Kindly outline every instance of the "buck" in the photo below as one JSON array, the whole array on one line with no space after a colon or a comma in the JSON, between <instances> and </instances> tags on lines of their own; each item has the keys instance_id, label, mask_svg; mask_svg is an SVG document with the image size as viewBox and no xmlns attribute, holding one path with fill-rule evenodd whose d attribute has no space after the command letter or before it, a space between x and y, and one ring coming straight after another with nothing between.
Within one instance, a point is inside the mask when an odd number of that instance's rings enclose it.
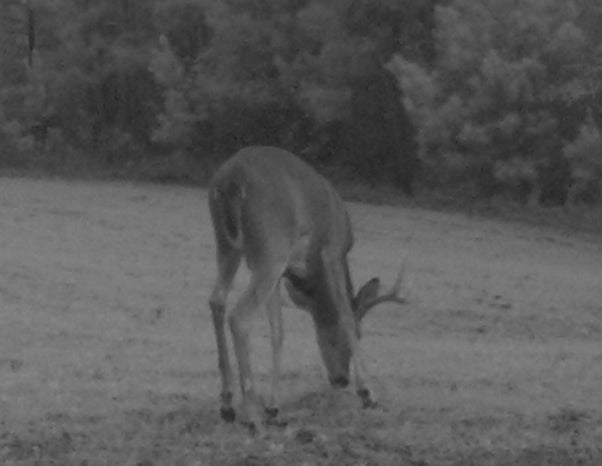
<instances>
[{"instance_id":1,"label":"buck","mask_svg":"<svg viewBox=\"0 0 602 466\"><path fill-rule=\"evenodd\" d=\"M265 410L267 422L275 421L278 411L283 329L279 290L282 281L294 305L309 311L313 320L320 352L331 386L343 388L349 384L350 369L353 369L355 389L364 407L373 407L376 403L373 393L368 386L360 352L361 322L370 309L383 302L406 302L399 294L401 270L391 291L379 295L380 279L372 278L354 294L347 256L353 245L352 227L345 204L330 183L299 158L284 150L270 147L248 147L240 151L222 165L211 179L208 196L216 243L217 277L209 302L215 331L221 380L221 416L224 421L234 422L233 393L233 378L225 330L226 312L225 301L243 257L250 272L250 283L240 298L227 315L239 371L243 418L253 430L259 428L262 419L260 402L256 393L250 361L249 337L251 323L260 309L266 311L269 320L272 355L271 387Z\"/></svg>"}]
</instances>

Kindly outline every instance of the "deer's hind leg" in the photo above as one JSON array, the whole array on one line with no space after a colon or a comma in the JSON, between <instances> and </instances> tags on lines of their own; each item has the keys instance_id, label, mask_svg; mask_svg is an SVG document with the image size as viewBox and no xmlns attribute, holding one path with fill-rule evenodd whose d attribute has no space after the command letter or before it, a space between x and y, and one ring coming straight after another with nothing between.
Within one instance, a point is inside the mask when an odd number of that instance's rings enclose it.
<instances>
[{"instance_id":1,"label":"deer's hind leg","mask_svg":"<svg viewBox=\"0 0 602 466\"><path fill-rule=\"evenodd\" d=\"M270 322L273 355L272 394L270 401L277 400L278 382L279 377L282 342L282 328L278 289L283 267L278 259L274 261L264 260L256 267L250 262L251 278L250 284L230 313L228 317L233 339L236 356L238 364L242 397L242 407L246 420L253 431L261 428L261 407L255 388L250 359L251 352L250 343L250 334L252 325L259 310L266 309Z\"/></svg>"},{"instance_id":2,"label":"deer's hind leg","mask_svg":"<svg viewBox=\"0 0 602 466\"><path fill-rule=\"evenodd\" d=\"M212 312L212 316L218 353L218 364L220 372L222 386L220 395L221 401L221 406L220 411L222 419L229 423L235 420L235 411L232 406L233 393L232 390L232 371L227 344L225 329L225 315L226 311L225 306L226 299L241 261L241 253L237 249L218 243L217 258L218 275L210 298L209 303Z\"/></svg>"},{"instance_id":3,"label":"deer's hind leg","mask_svg":"<svg viewBox=\"0 0 602 466\"><path fill-rule=\"evenodd\" d=\"M283 320L281 308L280 296L278 290L278 285L268 300L266 306L270 327L270 336L272 351L272 368L270 392L270 396L266 410L266 414L269 422L276 423L276 418L278 414L280 401L280 378L281 370L282 350L284 337Z\"/></svg>"}]
</instances>

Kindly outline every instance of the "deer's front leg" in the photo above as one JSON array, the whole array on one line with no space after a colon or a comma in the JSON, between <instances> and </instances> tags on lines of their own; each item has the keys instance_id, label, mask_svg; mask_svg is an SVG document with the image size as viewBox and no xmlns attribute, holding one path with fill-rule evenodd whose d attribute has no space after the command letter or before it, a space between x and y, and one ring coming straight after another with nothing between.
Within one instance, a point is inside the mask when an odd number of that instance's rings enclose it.
<instances>
[{"instance_id":1,"label":"deer's front leg","mask_svg":"<svg viewBox=\"0 0 602 466\"><path fill-rule=\"evenodd\" d=\"M368 385L367 381L369 377L366 371L360 347L360 342L354 324L353 325L349 319L345 321L345 324L347 336L351 350L351 361L350 361L354 376L354 383L356 392L360 399L364 408L373 408L377 406L376 398L373 392Z\"/></svg>"},{"instance_id":2,"label":"deer's front leg","mask_svg":"<svg viewBox=\"0 0 602 466\"><path fill-rule=\"evenodd\" d=\"M354 372L356 392L362 402L362 406L365 408L375 408L377 405L377 401L373 392L366 383L367 378L359 348L359 342L356 340L352 358L353 370Z\"/></svg>"},{"instance_id":3,"label":"deer's front leg","mask_svg":"<svg viewBox=\"0 0 602 466\"><path fill-rule=\"evenodd\" d=\"M366 382L367 378L360 352L358 325L349 294L348 279L348 272L346 268L346 262L341 261L340 257L332 257L326 249L321 252L324 275L330 298L338 310L338 324L341 328L341 337L348 345L351 355L351 361L347 360L345 364L351 363L355 379L355 389L365 408L371 408L376 406L376 400Z\"/></svg>"},{"instance_id":4,"label":"deer's front leg","mask_svg":"<svg viewBox=\"0 0 602 466\"><path fill-rule=\"evenodd\" d=\"M272 393L277 394L280 366L282 338L282 327L278 291L278 286L283 266L274 266L272 262L265 260L266 267L250 267L252 276L251 283L229 315L229 321L236 355L238 363L244 418L253 432L261 434L262 428L260 412L261 404L256 394L251 365L250 333L253 321L259 309L264 309L267 305L272 326L272 342L274 353L274 365L273 380L277 380Z\"/></svg>"}]
</instances>

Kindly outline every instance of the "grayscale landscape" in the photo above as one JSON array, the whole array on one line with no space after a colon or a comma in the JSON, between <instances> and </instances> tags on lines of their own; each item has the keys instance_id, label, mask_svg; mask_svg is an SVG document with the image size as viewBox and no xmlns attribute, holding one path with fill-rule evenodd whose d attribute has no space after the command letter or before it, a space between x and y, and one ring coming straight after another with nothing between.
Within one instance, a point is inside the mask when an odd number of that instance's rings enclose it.
<instances>
[{"instance_id":1,"label":"grayscale landscape","mask_svg":"<svg viewBox=\"0 0 602 466\"><path fill-rule=\"evenodd\" d=\"M82 182L2 178L0 184L0 463L4 465L413 465L602 465L602 289L601 284L602 238L575 230L409 208L350 204L356 239L350 262L356 283L377 275L390 283L402 261L405 265L404 290L410 300L406 306L383 305L366 318L362 342L372 385L380 401L377 409L363 410L352 390L336 391L326 383L309 315L292 307L284 293L285 337L281 415L286 427L267 427L265 437L253 438L242 423L225 424L219 417L219 378L213 330L207 300L215 277L214 242L204 189L109 182ZM253 361L262 394L267 394L271 360L266 319L261 315L253 331ZM240 273L229 303L243 290L247 275Z\"/></svg>"}]
</instances>

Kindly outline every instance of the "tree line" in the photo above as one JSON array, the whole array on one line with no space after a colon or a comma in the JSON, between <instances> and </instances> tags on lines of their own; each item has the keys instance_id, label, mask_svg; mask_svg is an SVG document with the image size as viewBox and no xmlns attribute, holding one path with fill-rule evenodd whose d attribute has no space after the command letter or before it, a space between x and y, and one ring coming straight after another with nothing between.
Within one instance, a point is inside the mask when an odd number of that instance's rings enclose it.
<instances>
[{"instance_id":1,"label":"tree line","mask_svg":"<svg viewBox=\"0 0 602 466\"><path fill-rule=\"evenodd\" d=\"M602 195L602 29L602 4L594 0L38 0L5 0L0 11L0 162L6 166L23 164L32 167L81 165L143 171L152 167L166 176L188 177L192 167L203 175L238 148L251 144L270 144L288 148L331 175L375 185L390 184L411 196L417 188L457 193L482 198L501 196L523 202L554 204L601 201Z\"/></svg>"}]
</instances>

